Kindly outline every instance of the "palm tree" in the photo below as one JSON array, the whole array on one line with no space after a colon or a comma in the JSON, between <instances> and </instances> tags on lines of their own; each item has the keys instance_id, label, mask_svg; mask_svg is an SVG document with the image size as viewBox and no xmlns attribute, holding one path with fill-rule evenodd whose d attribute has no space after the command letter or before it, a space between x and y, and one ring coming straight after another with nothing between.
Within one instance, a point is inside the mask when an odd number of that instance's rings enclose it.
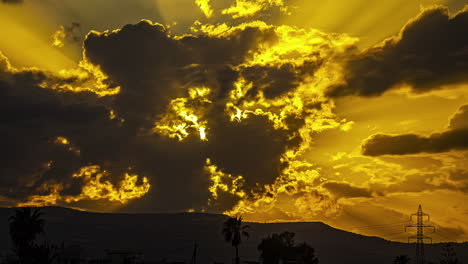
<instances>
[{"instance_id":1,"label":"palm tree","mask_svg":"<svg viewBox=\"0 0 468 264\"><path fill-rule=\"evenodd\" d=\"M237 216L235 217L230 217L224 222L222 232L226 241L227 242L231 242L232 246L235 247L235 264L239 264L240 263L239 254L239 246L242 242L242 237L244 237L248 238L249 234L246 230L250 227L247 225L243 225L242 222L242 216Z\"/></svg>"},{"instance_id":2,"label":"palm tree","mask_svg":"<svg viewBox=\"0 0 468 264\"><path fill-rule=\"evenodd\" d=\"M10 235L14 245L14 249L20 259L21 263L27 262L26 258L30 257L32 251L35 246L36 236L44 232L44 227L45 221L41 218L43 214L39 209L32 210L31 208L27 207L15 209L15 214L9 218L9 229Z\"/></svg>"},{"instance_id":3,"label":"palm tree","mask_svg":"<svg viewBox=\"0 0 468 264\"><path fill-rule=\"evenodd\" d=\"M393 263L396 264L406 264L410 263L410 258L406 255L399 255L401 256L397 256L394 260Z\"/></svg>"}]
</instances>

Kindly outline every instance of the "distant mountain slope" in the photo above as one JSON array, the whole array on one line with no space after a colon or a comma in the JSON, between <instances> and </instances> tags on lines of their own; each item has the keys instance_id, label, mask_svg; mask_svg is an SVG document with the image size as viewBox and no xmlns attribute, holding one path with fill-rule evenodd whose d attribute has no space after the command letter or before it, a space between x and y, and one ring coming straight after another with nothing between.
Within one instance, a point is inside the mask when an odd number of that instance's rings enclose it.
<instances>
[{"instance_id":1,"label":"distant mountain slope","mask_svg":"<svg viewBox=\"0 0 468 264\"><path fill-rule=\"evenodd\" d=\"M42 209L45 214L46 224L46 238L56 243L65 242L66 245L79 245L85 249L85 254L90 257L96 257L103 256L106 249L125 249L141 251L147 260L159 260L165 258L169 261L189 261L192 254L194 242L197 241L199 247L198 256L198 263L212 263L213 261L230 263L234 250L230 245L224 242L220 232L222 224L227 217L223 215L195 213L159 214L108 214L84 212L60 207L47 207ZM240 252L243 260L256 261L259 257L257 246L262 238L271 233L278 233L287 230L296 234L295 242L306 242L315 248L321 264L378 264L391 263L395 255L406 254L412 256L414 252L414 246L402 243L390 242L380 238L363 236L336 229L319 222L307 223L248 223L251 227L251 237L241 245ZM8 217L13 214L13 208L0 208L0 250L6 252L12 247L8 233ZM468 243L454 245L460 260L468 263ZM429 259L437 259L440 254L441 245L427 245L426 250Z\"/></svg>"}]
</instances>

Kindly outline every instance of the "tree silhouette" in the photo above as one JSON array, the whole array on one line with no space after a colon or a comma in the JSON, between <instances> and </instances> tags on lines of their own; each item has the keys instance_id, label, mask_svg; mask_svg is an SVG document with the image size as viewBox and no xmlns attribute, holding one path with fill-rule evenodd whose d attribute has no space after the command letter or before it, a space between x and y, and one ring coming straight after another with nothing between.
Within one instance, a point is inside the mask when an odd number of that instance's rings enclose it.
<instances>
[{"instance_id":1,"label":"tree silhouette","mask_svg":"<svg viewBox=\"0 0 468 264\"><path fill-rule=\"evenodd\" d=\"M294 239L295 233L287 232L287 231L280 234L273 234L263 238L261 242L258 246L258 250L262 251L261 256L263 263L273 264L277 264L281 261L286 262L290 261L294 262L298 262L308 264L317 264L318 260L315 256L315 250L310 246L306 243L302 243L298 246L294 246Z\"/></svg>"},{"instance_id":2,"label":"tree silhouette","mask_svg":"<svg viewBox=\"0 0 468 264\"><path fill-rule=\"evenodd\" d=\"M258 250L262 252L261 257L263 261L263 263L274 264L275 264L279 263L281 256L282 258L285 254L285 247L286 249L285 241L282 236L281 234L272 234L262 239L261 243L257 246Z\"/></svg>"},{"instance_id":3,"label":"tree silhouette","mask_svg":"<svg viewBox=\"0 0 468 264\"><path fill-rule=\"evenodd\" d=\"M45 221L41 218L43 214L39 209L32 210L31 208L27 207L15 209L15 214L9 218L9 232L14 246L14 250L18 257L21 263L30 263L35 262L34 255L37 250L38 246L35 245L36 236L44 232L44 227Z\"/></svg>"},{"instance_id":4,"label":"tree silhouette","mask_svg":"<svg viewBox=\"0 0 468 264\"><path fill-rule=\"evenodd\" d=\"M460 263L456 255L456 253L451 243L446 243L443 249L442 248L441 258L439 262L441 264L460 264Z\"/></svg>"},{"instance_id":5,"label":"tree silhouette","mask_svg":"<svg viewBox=\"0 0 468 264\"><path fill-rule=\"evenodd\" d=\"M230 217L224 222L223 226L222 233L226 241L226 242L230 242L235 249L235 263L238 264L240 263L239 252L239 246L242 242L242 237L248 238L249 234L246 230L250 227L247 225L243 225L242 220L243 222L242 216L237 216L235 217Z\"/></svg>"},{"instance_id":6,"label":"tree silhouette","mask_svg":"<svg viewBox=\"0 0 468 264\"><path fill-rule=\"evenodd\" d=\"M302 263L307 264L317 264L319 263L318 258L315 257L315 250L311 246L304 242L299 245L295 247L296 254L296 258L298 261L302 261Z\"/></svg>"},{"instance_id":7,"label":"tree silhouette","mask_svg":"<svg viewBox=\"0 0 468 264\"><path fill-rule=\"evenodd\" d=\"M280 234L280 239L282 240L282 244L287 247L293 247L294 245L294 239L295 233L287 231L284 232Z\"/></svg>"},{"instance_id":8,"label":"tree silhouette","mask_svg":"<svg viewBox=\"0 0 468 264\"><path fill-rule=\"evenodd\" d=\"M398 255L400 256L396 256L393 262L393 264L409 264L410 262L410 258L406 255Z\"/></svg>"},{"instance_id":9,"label":"tree silhouette","mask_svg":"<svg viewBox=\"0 0 468 264\"><path fill-rule=\"evenodd\" d=\"M44 227L45 221L40 217L44 214L38 209L32 210L28 207L24 207L15 210L15 214L9 218L10 235L13 242L16 247L25 246L31 246L34 242L37 235L44 232Z\"/></svg>"}]
</instances>

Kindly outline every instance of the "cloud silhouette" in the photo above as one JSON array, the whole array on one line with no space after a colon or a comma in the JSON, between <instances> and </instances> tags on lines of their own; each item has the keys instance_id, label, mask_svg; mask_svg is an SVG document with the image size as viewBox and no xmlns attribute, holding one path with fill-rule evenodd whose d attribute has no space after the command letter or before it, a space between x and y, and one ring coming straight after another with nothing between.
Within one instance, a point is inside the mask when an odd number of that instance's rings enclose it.
<instances>
[{"instance_id":1,"label":"cloud silhouette","mask_svg":"<svg viewBox=\"0 0 468 264\"><path fill-rule=\"evenodd\" d=\"M174 36L162 25L145 20L111 32L90 32L84 42L84 57L80 65L92 81L70 73L61 77L38 69L19 70L10 66L6 58L2 59L0 79L5 102L2 106L5 147L1 151L4 164L0 172L9 176L4 178L5 197L15 201L22 201L33 198L38 202L59 193L62 197L49 203L89 208L102 206L102 201L91 204L85 199L68 203L66 197L79 195L86 183L76 176L84 167L94 171L102 170L103 182L108 181L115 186L112 190L117 190L126 173L139 175L137 186L145 176L152 186L145 198L132 201L125 208L131 211L176 211L192 209L222 212L229 209L241 199L253 198L267 191L265 186L273 185L289 164L284 153L297 151L306 139L297 131L306 125L306 117L318 123L321 119L321 104L327 104L327 100L319 101L313 97L301 99L313 108L299 108L293 112L283 112L286 105L290 108L284 97L293 96L293 92L323 64L317 57L301 59L301 63L292 63L289 59L268 65L255 62L253 55L264 47L278 45L279 37L275 27L262 24L246 25L230 28L228 32L218 35L208 32L201 32L197 35ZM209 204L214 198L210 188L214 183L206 173L207 159L226 175L242 176L243 197L233 195L221 188L220 201ZM260 111L248 110L236 117L231 112L234 102L240 106L244 103L257 104ZM249 90L236 97L239 82L245 82ZM329 126L334 117L327 113L325 124ZM334 48L323 43L320 48Z\"/></svg>"},{"instance_id":2,"label":"cloud silhouette","mask_svg":"<svg viewBox=\"0 0 468 264\"><path fill-rule=\"evenodd\" d=\"M371 136L362 146L362 153L369 156L392 155L401 155L421 153L435 153L446 152L452 150L463 150L468 149L468 128L466 124L468 123L468 105L463 105L458 111L451 120L447 131L439 133L435 133L428 136L423 136L415 134L391 135L379 134Z\"/></svg>"},{"instance_id":3,"label":"cloud silhouette","mask_svg":"<svg viewBox=\"0 0 468 264\"><path fill-rule=\"evenodd\" d=\"M447 8L443 7L433 7L426 10L404 27L398 36L390 38L378 45L350 58L345 69L345 77L343 83L330 87L328 94L333 97L349 95L370 96L377 96L393 88L403 85L410 85L413 92L419 93L441 88L445 85L460 83L468 80L468 38L466 31L468 24L468 9L466 8L451 17Z\"/></svg>"}]
</instances>

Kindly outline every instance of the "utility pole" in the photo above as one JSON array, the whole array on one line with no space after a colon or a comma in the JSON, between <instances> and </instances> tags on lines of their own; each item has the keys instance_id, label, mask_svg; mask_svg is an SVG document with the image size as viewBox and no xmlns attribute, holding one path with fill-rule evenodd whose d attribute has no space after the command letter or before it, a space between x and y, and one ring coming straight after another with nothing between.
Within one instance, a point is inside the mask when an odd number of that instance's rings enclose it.
<instances>
[{"instance_id":1,"label":"utility pole","mask_svg":"<svg viewBox=\"0 0 468 264\"><path fill-rule=\"evenodd\" d=\"M198 245L197 242L195 242L192 256L191 263L192 264L196 264L196 260L197 256Z\"/></svg>"},{"instance_id":2,"label":"utility pole","mask_svg":"<svg viewBox=\"0 0 468 264\"><path fill-rule=\"evenodd\" d=\"M431 240L431 244L432 242L432 238L425 235L424 234L424 228L433 228L433 232L435 232L435 227L430 225L424 225L424 218L427 217L427 221L430 221L430 216L422 211L422 208L420 204L416 213L410 215L410 220L413 220L413 216L416 216L417 220L417 221L416 225L408 225L404 228L406 233L407 228L417 228L416 235L408 237L408 244L412 238L416 240L416 260L415 264L425 264L424 251L424 240Z\"/></svg>"}]
</instances>

